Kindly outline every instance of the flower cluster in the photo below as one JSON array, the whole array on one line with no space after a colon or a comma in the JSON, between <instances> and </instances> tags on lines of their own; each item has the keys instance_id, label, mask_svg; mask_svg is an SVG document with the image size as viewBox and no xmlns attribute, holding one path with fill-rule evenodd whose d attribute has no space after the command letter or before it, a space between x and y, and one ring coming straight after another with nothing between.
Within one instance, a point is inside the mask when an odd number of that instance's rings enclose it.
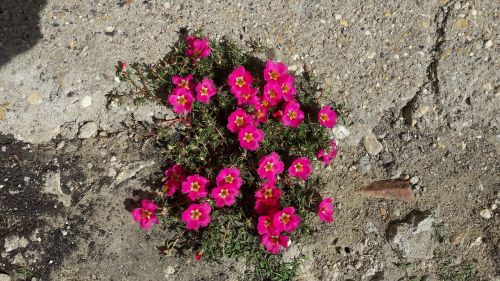
<instances>
[{"instance_id":1,"label":"flower cluster","mask_svg":"<svg viewBox=\"0 0 500 281\"><path fill-rule=\"evenodd\" d=\"M171 61L183 63L171 67L173 71L161 78L168 93L168 103L181 119L188 121L169 149L169 155L178 154L168 158L169 167L164 171L163 187L155 201L144 199L140 202L140 206L132 211L133 218L142 228L147 229L160 222L177 223L185 234L201 241L203 233L213 233L214 225L223 223L220 215L236 213L242 225L251 225L254 244L272 254L277 254L290 245L290 236L295 235L307 224L306 212L316 208L316 217L322 222L331 223L334 219L333 199L329 197L318 200L316 196L303 205L297 194L310 188L318 195L317 187L311 183L321 165L329 165L337 153L337 141L328 138L327 129L333 128L337 122L337 109L330 105L320 106L310 95L306 96L301 80L289 73L287 65L280 61L268 60L253 68L247 61L229 60L236 62L228 68L224 68L220 59L205 59L211 56L221 58L217 48L211 48L208 37L196 37L189 35L179 51L182 56ZM201 248L196 248L196 261L210 255ZM156 71L155 75L169 72ZM190 156L191 151L201 152Z\"/></svg>"},{"instance_id":2,"label":"flower cluster","mask_svg":"<svg viewBox=\"0 0 500 281\"><path fill-rule=\"evenodd\" d=\"M169 104L173 107L173 112L180 114L190 113L194 101L196 100L202 103L208 104L211 98L216 94L217 90L212 80L207 78L202 78L202 80L195 85L192 81L194 75L190 74L184 77L176 75L172 77L172 81L175 87L171 93L168 97ZM195 98L193 91L197 94Z\"/></svg>"}]
</instances>

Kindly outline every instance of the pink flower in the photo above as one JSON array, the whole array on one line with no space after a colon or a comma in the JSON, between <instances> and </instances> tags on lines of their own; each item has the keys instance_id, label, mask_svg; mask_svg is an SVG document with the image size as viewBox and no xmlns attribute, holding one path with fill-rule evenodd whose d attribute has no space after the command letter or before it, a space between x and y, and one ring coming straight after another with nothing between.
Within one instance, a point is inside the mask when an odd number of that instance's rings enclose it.
<instances>
[{"instance_id":1,"label":"pink flower","mask_svg":"<svg viewBox=\"0 0 500 281\"><path fill-rule=\"evenodd\" d=\"M237 92L233 95L236 97L238 105L240 106L245 105L254 105L259 103L259 100L257 96L259 89L257 88L249 87L244 89L243 89L239 92Z\"/></svg>"},{"instance_id":2,"label":"pink flower","mask_svg":"<svg viewBox=\"0 0 500 281\"><path fill-rule=\"evenodd\" d=\"M336 120L337 116L336 111L332 110L329 106L324 106L318 113L318 120L321 125L327 128L333 128L336 124Z\"/></svg>"},{"instance_id":3,"label":"pink flower","mask_svg":"<svg viewBox=\"0 0 500 281\"><path fill-rule=\"evenodd\" d=\"M254 116L257 123L262 123L264 124L268 122L267 113L268 115L268 109L259 104L255 105L254 106Z\"/></svg>"},{"instance_id":4,"label":"pink flower","mask_svg":"<svg viewBox=\"0 0 500 281\"><path fill-rule=\"evenodd\" d=\"M278 81L286 75L288 70L287 67L284 63L280 62L275 62L271 60L266 61L266 66L264 70L264 77L265 81Z\"/></svg>"},{"instance_id":5,"label":"pink flower","mask_svg":"<svg viewBox=\"0 0 500 281\"><path fill-rule=\"evenodd\" d=\"M281 90L283 94L283 99L288 102L293 100L296 92L296 88L294 86L294 77L290 75L287 75L280 80L281 88Z\"/></svg>"},{"instance_id":6,"label":"pink flower","mask_svg":"<svg viewBox=\"0 0 500 281\"><path fill-rule=\"evenodd\" d=\"M274 117L279 120L282 120L284 112L283 114L283 110L279 110L273 113L273 117Z\"/></svg>"},{"instance_id":7,"label":"pink flower","mask_svg":"<svg viewBox=\"0 0 500 281\"><path fill-rule=\"evenodd\" d=\"M295 101L291 101L286 104L284 109L283 116L281 119L284 126L290 126L294 128L298 126L302 121L304 119L304 115L303 111L300 110L300 104Z\"/></svg>"},{"instance_id":8,"label":"pink flower","mask_svg":"<svg viewBox=\"0 0 500 281\"><path fill-rule=\"evenodd\" d=\"M255 192L256 203L259 202L268 206L273 206L277 205L282 194L282 193L281 189L277 188L274 183L275 182L269 182L269 181L265 183Z\"/></svg>"},{"instance_id":9,"label":"pink flower","mask_svg":"<svg viewBox=\"0 0 500 281\"><path fill-rule=\"evenodd\" d=\"M164 183L163 187L163 191L165 194L165 196L169 196L169 197L173 196L173 195L179 186L180 185L173 182L170 180L166 180Z\"/></svg>"},{"instance_id":10,"label":"pink flower","mask_svg":"<svg viewBox=\"0 0 500 281\"><path fill-rule=\"evenodd\" d=\"M319 205L317 215L318 215L320 220L329 223L333 222L333 217L334 213L333 204L332 205L333 199L329 197L323 200L322 200L320 204Z\"/></svg>"},{"instance_id":11,"label":"pink flower","mask_svg":"<svg viewBox=\"0 0 500 281\"><path fill-rule=\"evenodd\" d=\"M270 106L274 106L279 103L282 99L283 94L279 83L274 81L271 81L266 83L264 87L263 94L264 100L268 101Z\"/></svg>"},{"instance_id":12,"label":"pink flower","mask_svg":"<svg viewBox=\"0 0 500 281\"><path fill-rule=\"evenodd\" d=\"M166 177L165 182L163 188L163 192L164 192L166 196L172 196L175 192L185 178L184 172L182 166L175 164L174 165L167 169L164 173Z\"/></svg>"},{"instance_id":13,"label":"pink flower","mask_svg":"<svg viewBox=\"0 0 500 281\"><path fill-rule=\"evenodd\" d=\"M191 35L187 37L187 48L185 52L185 56L193 57L197 59L201 59L206 57L210 55L211 51L211 49L209 45L209 40L208 36L202 39L198 38L194 36Z\"/></svg>"},{"instance_id":14,"label":"pink flower","mask_svg":"<svg viewBox=\"0 0 500 281\"><path fill-rule=\"evenodd\" d=\"M157 218L155 214L154 213L158 207L153 201L145 199L141 199L141 207L139 208L135 208L131 213L133 217L134 221L139 222L141 228L146 229L147 229L151 228L152 224L157 224L159 223Z\"/></svg>"},{"instance_id":15,"label":"pink flower","mask_svg":"<svg viewBox=\"0 0 500 281\"><path fill-rule=\"evenodd\" d=\"M312 172L312 170L311 161L306 157L300 157L292 162L292 165L289 167L288 172L291 177L297 177L303 180L305 180L309 177Z\"/></svg>"},{"instance_id":16,"label":"pink flower","mask_svg":"<svg viewBox=\"0 0 500 281\"><path fill-rule=\"evenodd\" d=\"M295 208L293 207L287 207L280 211L278 212L273 215L273 225L277 231L284 231L290 233L292 232L299 227L300 223L300 218L299 216L295 214Z\"/></svg>"},{"instance_id":17,"label":"pink flower","mask_svg":"<svg viewBox=\"0 0 500 281\"><path fill-rule=\"evenodd\" d=\"M229 206L233 205L236 201L236 197L237 197L239 192L237 188L233 186L229 185L221 185L223 186L218 186L211 191L211 196L215 199L216 205L216 206L221 208L225 206Z\"/></svg>"},{"instance_id":18,"label":"pink flower","mask_svg":"<svg viewBox=\"0 0 500 281\"><path fill-rule=\"evenodd\" d=\"M325 149L321 149L316 155L316 157L320 160L326 165L327 165L336 157L337 151L337 144L336 140L332 140L331 145L329 148Z\"/></svg>"},{"instance_id":19,"label":"pink flower","mask_svg":"<svg viewBox=\"0 0 500 281\"><path fill-rule=\"evenodd\" d=\"M194 100L191 91L184 88L176 87L169 96L168 98L169 102L173 107L173 111L179 114L181 114L186 113L191 111L191 107Z\"/></svg>"},{"instance_id":20,"label":"pink flower","mask_svg":"<svg viewBox=\"0 0 500 281\"><path fill-rule=\"evenodd\" d=\"M242 185L243 181L240 176L240 171L238 168L232 167L234 168L223 168L219 173L216 178L216 184L219 186L227 186L238 190Z\"/></svg>"},{"instance_id":21,"label":"pink flower","mask_svg":"<svg viewBox=\"0 0 500 281\"><path fill-rule=\"evenodd\" d=\"M286 236L278 234L266 234L261 237L261 244L265 246L266 250L270 253L274 254L278 254L280 252L281 248L285 248L288 246L289 238Z\"/></svg>"},{"instance_id":22,"label":"pink flower","mask_svg":"<svg viewBox=\"0 0 500 281\"><path fill-rule=\"evenodd\" d=\"M272 221L272 217L263 215L265 216L260 216L258 219L257 229L259 234L261 235L270 234L271 232L275 232L273 230Z\"/></svg>"},{"instance_id":23,"label":"pink flower","mask_svg":"<svg viewBox=\"0 0 500 281\"><path fill-rule=\"evenodd\" d=\"M247 114L242 108L238 108L233 112L229 115L228 120L227 129L234 133L238 133L241 129L249 125L253 125L253 120L251 115Z\"/></svg>"},{"instance_id":24,"label":"pink flower","mask_svg":"<svg viewBox=\"0 0 500 281\"><path fill-rule=\"evenodd\" d=\"M273 152L272 153L268 155L261 158L259 162L259 166L257 170L257 173L261 179L275 180L273 179L275 179L277 175L282 173L284 168L284 164L280 159L279 155L277 153Z\"/></svg>"},{"instance_id":25,"label":"pink flower","mask_svg":"<svg viewBox=\"0 0 500 281\"><path fill-rule=\"evenodd\" d=\"M182 193L187 194L187 197L193 200L207 196L207 192L206 188L209 183L209 181L204 177L197 174L194 175L186 177L188 178L182 183L182 187L181 189Z\"/></svg>"},{"instance_id":26,"label":"pink flower","mask_svg":"<svg viewBox=\"0 0 500 281\"><path fill-rule=\"evenodd\" d=\"M186 228L192 230L197 230L201 227L207 227L211 220L210 212L211 214L211 209L210 205L206 202L199 204L191 204L186 210L182 212L182 221L186 223Z\"/></svg>"},{"instance_id":27,"label":"pink flower","mask_svg":"<svg viewBox=\"0 0 500 281\"><path fill-rule=\"evenodd\" d=\"M208 103L210 102L210 98L216 94L216 88L213 81L212 80L207 78L203 78L203 80L199 83L197 85L195 89L197 94L197 100L203 103L209 104Z\"/></svg>"},{"instance_id":28,"label":"pink flower","mask_svg":"<svg viewBox=\"0 0 500 281\"><path fill-rule=\"evenodd\" d=\"M254 79L250 72L245 70L244 66L238 66L228 77L228 85L229 83L231 93L235 94L235 95L240 93L244 90L250 88L254 80Z\"/></svg>"},{"instance_id":29,"label":"pink flower","mask_svg":"<svg viewBox=\"0 0 500 281\"><path fill-rule=\"evenodd\" d=\"M183 77L178 75L174 75L172 78L172 82L178 87L188 89L186 90L190 90L193 89L193 85L194 86L192 82L193 76L192 74L188 74L187 76Z\"/></svg>"},{"instance_id":30,"label":"pink flower","mask_svg":"<svg viewBox=\"0 0 500 281\"><path fill-rule=\"evenodd\" d=\"M175 183L180 184L185 180L185 177L183 167L177 164L174 164L164 172L165 175L167 179Z\"/></svg>"},{"instance_id":31,"label":"pink flower","mask_svg":"<svg viewBox=\"0 0 500 281\"><path fill-rule=\"evenodd\" d=\"M200 261L201 260L203 256L203 252L202 251L198 251L195 255L195 259L196 261Z\"/></svg>"},{"instance_id":32,"label":"pink flower","mask_svg":"<svg viewBox=\"0 0 500 281\"><path fill-rule=\"evenodd\" d=\"M125 62L119 62L119 66L120 66L122 72L125 72L127 69L128 64Z\"/></svg>"},{"instance_id":33,"label":"pink flower","mask_svg":"<svg viewBox=\"0 0 500 281\"><path fill-rule=\"evenodd\" d=\"M270 106L271 108L271 106L268 100L266 100L263 98L261 98L260 101L260 105L264 108L268 109Z\"/></svg>"},{"instance_id":34,"label":"pink flower","mask_svg":"<svg viewBox=\"0 0 500 281\"><path fill-rule=\"evenodd\" d=\"M240 146L245 149L254 151L258 149L260 145L264 138L264 132L261 130L252 125L248 125L239 131L238 136L240 142Z\"/></svg>"}]
</instances>

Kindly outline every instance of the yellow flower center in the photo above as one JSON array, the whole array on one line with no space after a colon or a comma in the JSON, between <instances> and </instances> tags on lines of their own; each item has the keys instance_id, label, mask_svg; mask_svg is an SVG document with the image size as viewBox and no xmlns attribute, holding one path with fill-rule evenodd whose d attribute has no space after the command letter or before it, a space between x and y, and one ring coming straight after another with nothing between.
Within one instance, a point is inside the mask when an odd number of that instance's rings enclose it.
<instances>
[{"instance_id":1,"label":"yellow flower center","mask_svg":"<svg viewBox=\"0 0 500 281\"><path fill-rule=\"evenodd\" d=\"M326 214L327 210L327 207L325 206L324 205L321 209L322 213L325 214Z\"/></svg>"},{"instance_id":2,"label":"yellow flower center","mask_svg":"<svg viewBox=\"0 0 500 281\"><path fill-rule=\"evenodd\" d=\"M257 118L262 118L264 115L264 113L260 110L259 109L256 113Z\"/></svg>"},{"instance_id":3,"label":"yellow flower center","mask_svg":"<svg viewBox=\"0 0 500 281\"><path fill-rule=\"evenodd\" d=\"M324 113L320 114L320 120L324 122L328 121L329 119L328 115Z\"/></svg>"},{"instance_id":4,"label":"yellow flower center","mask_svg":"<svg viewBox=\"0 0 500 281\"><path fill-rule=\"evenodd\" d=\"M243 93L242 96L245 100L248 100L251 96L251 95L247 93Z\"/></svg>"},{"instance_id":5,"label":"yellow flower center","mask_svg":"<svg viewBox=\"0 0 500 281\"><path fill-rule=\"evenodd\" d=\"M265 100L262 102L262 106L266 108L269 107L269 102Z\"/></svg>"},{"instance_id":6,"label":"yellow flower center","mask_svg":"<svg viewBox=\"0 0 500 281\"><path fill-rule=\"evenodd\" d=\"M220 197L224 199L229 195L229 193L228 189L221 189L220 193L219 194Z\"/></svg>"},{"instance_id":7,"label":"yellow flower center","mask_svg":"<svg viewBox=\"0 0 500 281\"><path fill-rule=\"evenodd\" d=\"M234 123L239 127L243 125L244 123L244 118L241 116L237 116L235 119Z\"/></svg>"},{"instance_id":8,"label":"yellow flower center","mask_svg":"<svg viewBox=\"0 0 500 281\"><path fill-rule=\"evenodd\" d=\"M201 95L203 96L207 96L208 94L208 88L207 88L203 86L201 88Z\"/></svg>"},{"instance_id":9,"label":"yellow flower center","mask_svg":"<svg viewBox=\"0 0 500 281\"><path fill-rule=\"evenodd\" d=\"M275 244L277 244L279 241L279 237L277 236L271 236L270 238L272 243Z\"/></svg>"},{"instance_id":10,"label":"yellow flower center","mask_svg":"<svg viewBox=\"0 0 500 281\"><path fill-rule=\"evenodd\" d=\"M287 224L289 223L290 219L290 215L289 215L285 213L281 215L280 220L282 223Z\"/></svg>"},{"instance_id":11,"label":"yellow flower center","mask_svg":"<svg viewBox=\"0 0 500 281\"><path fill-rule=\"evenodd\" d=\"M195 181L191 183L191 188L190 186L191 191L196 192L198 192L200 188L200 184L196 181Z\"/></svg>"},{"instance_id":12,"label":"yellow flower center","mask_svg":"<svg viewBox=\"0 0 500 281\"><path fill-rule=\"evenodd\" d=\"M292 110L288 112L288 116L290 120L292 120L296 118L297 117L297 113L294 111Z\"/></svg>"},{"instance_id":13,"label":"yellow flower center","mask_svg":"<svg viewBox=\"0 0 500 281\"><path fill-rule=\"evenodd\" d=\"M300 172L303 171L303 165L301 163L297 163L295 166L295 170Z\"/></svg>"},{"instance_id":14,"label":"yellow flower center","mask_svg":"<svg viewBox=\"0 0 500 281\"><path fill-rule=\"evenodd\" d=\"M253 134L251 133L245 133L243 139L244 140L247 142L249 142L253 140L254 140Z\"/></svg>"},{"instance_id":15,"label":"yellow flower center","mask_svg":"<svg viewBox=\"0 0 500 281\"><path fill-rule=\"evenodd\" d=\"M288 85L285 83L284 83L281 88L283 93L288 93L289 89Z\"/></svg>"},{"instance_id":16,"label":"yellow flower center","mask_svg":"<svg viewBox=\"0 0 500 281\"><path fill-rule=\"evenodd\" d=\"M145 218L148 218L148 220L151 216L152 214L153 213L147 210L143 209L141 213L141 216Z\"/></svg>"},{"instance_id":17,"label":"yellow flower center","mask_svg":"<svg viewBox=\"0 0 500 281\"><path fill-rule=\"evenodd\" d=\"M184 105L187 103L187 100L184 95L180 95L182 96L178 96L177 101L178 99L179 104Z\"/></svg>"},{"instance_id":18,"label":"yellow flower center","mask_svg":"<svg viewBox=\"0 0 500 281\"><path fill-rule=\"evenodd\" d=\"M270 97L274 99L278 96L277 95L275 91L273 90L271 90L269 94Z\"/></svg>"},{"instance_id":19,"label":"yellow flower center","mask_svg":"<svg viewBox=\"0 0 500 281\"><path fill-rule=\"evenodd\" d=\"M230 184L234 182L234 177L232 175L228 175L224 178L226 183Z\"/></svg>"},{"instance_id":20,"label":"yellow flower center","mask_svg":"<svg viewBox=\"0 0 500 281\"><path fill-rule=\"evenodd\" d=\"M274 164L271 162L267 162L265 166L265 171L268 172L273 170Z\"/></svg>"},{"instance_id":21,"label":"yellow flower center","mask_svg":"<svg viewBox=\"0 0 500 281\"><path fill-rule=\"evenodd\" d=\"M164 192L168 192L172 187L168 182L164 184L163 192L164 190Z\"/></svg>"},{"instance_id":22,"label":"yellow flower center","mask_svg":"<svg viewBox=\"0 0 500 281\"><path fill-rule=\"evenodd\" d=\"M188 81L183 79L179 84L180 87L184 88L189 89L189 85Z\"/></svg>"},{"instance_id":23,"label":"yellow flower center","mask_svg":"<svg viewBox=\"0 0 500 281\"><path fill-rule=\"evenodd\" d=\"M267 228L268 227L271 225L271 222L268 220L265 220L264 224Z\"/></svg>"},{"instance_id":24,"label":"yellow flower center","mask_svg":"<svg viewBox=\"0 0 500 281\"><path fill-rule=\"evenodd\" d=\"M266 188L263 193L265 199L271 198L273 196L272 191L272 189L268 188Z\"/></svg>"},{"instance_id":25,"label":"yellow flower center","mask_svg":"<svg viewBox=\"0 0 500 281\"><path fill-rule=\"evenodd\" d=\"M279 73L275 71L270 71L269 75L271 80L277 80L279 76Z\"/></svg>"},{"instance_id":26,"label":"yellow flower center","mask_svg":"<svg viewBox=\"0 0 500 281\"><path fill-rule=\"evenodd\" d=\"M198 220L201 216L202 214L199 209L194 209L196 210L192 210L190 215L193 220Z\"/></svg>"},{"instance_id":27,"label":"yellow flower center","mask_svg":"<svg viewBox=\"0 0 500 281\"><path fill-rule=\"evenodd\" d=\"M198 57L202 54L202 50L198 49L195 49L194 52L194 56L197 57Z\"/></svg>"},{"instance_id":28,"label":"yellow flower center","mask_svg":"<svg viewBox=\"0 0 500 281\"><path fill-rule=\"evenodd\" d=\"M236 80L236 82L235 82L237 86L242 87L246 84L246 83L243 77L237 77Z\"/></svg>"}]
</instances>

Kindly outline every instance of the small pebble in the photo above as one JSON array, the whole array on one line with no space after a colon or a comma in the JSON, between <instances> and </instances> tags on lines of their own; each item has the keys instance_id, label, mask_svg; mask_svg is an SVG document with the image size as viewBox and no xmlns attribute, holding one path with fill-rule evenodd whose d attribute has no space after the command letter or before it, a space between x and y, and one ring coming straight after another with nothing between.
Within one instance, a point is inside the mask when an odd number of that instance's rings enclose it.
<instances>
[{"instance_id":1,"label":"small pebble","mask_svg":"<svg viewBox=\"0 0 500 281\"><path fill-rule=\"evenodd\" d=\"M82 98L81 103L80 102L81 107L85 108L90 106L92 102L92 100L90 96L86 96Z\"/></svg>"},{"instance_id":2,"label":"small pebble","mask_svg":"<svg viewBox=\"0 0 500 281\"><path fill-rule=\"evenodd\" d=\"M105 32L110 33L112 33L114 31L114 27L110 26L108 26L107 28L106 26Z\"/></svg>"},{"instance_id":3,"label":"small pebble","mask_svg":"<svg viewBox=\"0 0 500 281\"><path fill-rule=\"evenodd\" d=\"M416 176L410 178L410 183L413 184L417 184L419 180L420 179Z\"/></svg>"},{"instance_id":4,"label":"small pebble","mask_svg":"<svg viewBox=\"0 0 500 281\"><path fill-rule=\"evenodd\" d=\"M2 152L6 152L7 149L6 146L2 146L1 149Z\"/></svg>"},{"instance_id":5,"label":"small pebble","mask_svg":"<svg viewBox=\"0 0 500 281\"><path fill-rule=\"evenodd\" d=\"M57 150L58 150L62 149L65 145L65 141L61 141L57 144L56 149Z\"/></svg>"},{"instance_id":6,"label":"small pebble","mask_svg":"<svg viewBox=\"0 0 500 281\"><path fill-rule=\"evenodd\" d=\"M489 40L485 42L484 47L486 49L488 49L492 47L493 45L493 44L492 40Z\"/></svg>"},{"instance_id":7,"label":"small pebble","mask_svg":"<svg viewBox=\"0 0 500 281\"><path fill-rule=\"evenodd\" d=\"M484 209L480 211L480 216L484 218L485 219L490 219L492 215L492 211L489 209Z\"/></svg>"}]
</instances>

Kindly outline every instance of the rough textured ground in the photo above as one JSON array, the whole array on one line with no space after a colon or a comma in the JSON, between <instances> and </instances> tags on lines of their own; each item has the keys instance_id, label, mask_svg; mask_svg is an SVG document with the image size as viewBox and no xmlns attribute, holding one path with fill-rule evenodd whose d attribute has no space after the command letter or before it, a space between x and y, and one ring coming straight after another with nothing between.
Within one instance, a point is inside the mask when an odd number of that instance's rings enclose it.
<instances>
[{"instance_id":1,"label":"rough textured ground","mask_svg":"<svg viewBox=\"0 0 500 281\"><path fill-rule=\"evenodd\" d=\"M335 179L324 192L336 199L337 218L334 225L323 229L312 239L295 244L286 254L292 256L302 253L309 257L301 269L300 280L500 280L499 236L500 224L497 206L500 202L500 162L499 22L500 3L488 0L474 1L423 0L401 1L287 1L182 1L87 1L0 1L0 274L0 280L128 280L238 280L243 264L241 260L215 266L171 257L161 260L155 247L163 243L159 228L149 232L140 231L125 210L124 201L134 190L144 189L158 176L161 159L148 135L150 117L172 114L156 105L108 107L106 93L127 89L113 77L117 60L155 62L177 38L180 27L202 28L213 37L227 36L244 46L244 40L259 39L278 51L278 57L300 71L305 65L317 75L334 100L346 102L351 114L343 127L334 132L340 139L341 152L332 169ZM413 203L368 198L353 191L375 180L410 177L417 200ZM422 224L412 225L400 222L416 211L428 211ZM395 239L389 231L395 224L401 231Z\"/></svg>"}]
</instances>

